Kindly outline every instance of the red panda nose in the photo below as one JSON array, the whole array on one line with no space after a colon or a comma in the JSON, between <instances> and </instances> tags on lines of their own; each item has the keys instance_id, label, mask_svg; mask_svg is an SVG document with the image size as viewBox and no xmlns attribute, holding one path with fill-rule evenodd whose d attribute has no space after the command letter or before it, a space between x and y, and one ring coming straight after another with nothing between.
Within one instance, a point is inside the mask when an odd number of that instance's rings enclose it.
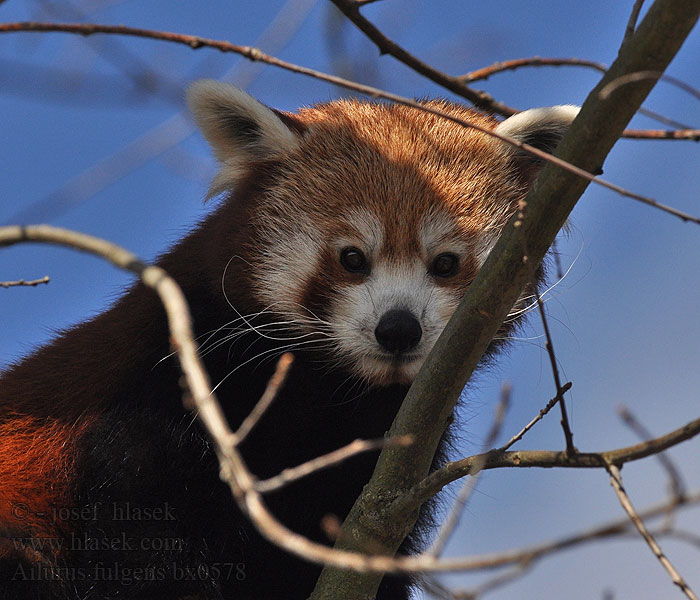
<instances>
[{"instance_id":1,"label":"red panda nose","mask_svg":"<svg viewBox=\"0 0 700 600\"><path fill-rule=\"evenodd\" d=\"M380 345L388 351L395 354L399 354L410 350L416 346L420 340L422 335L422 330L420 324L413 314L407 310L399 309L395 309L386 312L379 321L375 330L375 336Z\"/></svg>"}]
</instances>

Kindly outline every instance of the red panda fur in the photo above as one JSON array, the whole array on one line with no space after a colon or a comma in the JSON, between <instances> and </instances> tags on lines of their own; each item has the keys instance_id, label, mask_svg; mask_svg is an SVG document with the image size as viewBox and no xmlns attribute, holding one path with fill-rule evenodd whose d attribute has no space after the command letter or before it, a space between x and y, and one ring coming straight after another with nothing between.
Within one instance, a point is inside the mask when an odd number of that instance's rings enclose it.
<instances>
[{"instance_id":1,"label":"red panda fur","mask_svg":"<svg viewBox=\"0 0 700 600\"><path fill-rule=\"evenodd\" d=\"M414 375L531 182L539 163L483 134L413 108L347 100L302 109L296 114L274 112L231 86L204 81L190 91L190 106L221 167L209 195L225 194L225 200L196 229L157 262L176 279L188 297L206 365L231 425L236 428L253 408L272 372L274 359L287 349L296 353L295 363L277 399L240 449L252 472L262 479L360 438L380 438L388 429ZM167 321L154 293L138 283L107 312L72 329L4 373L0 379L0 581L0 599L181 598L255 600L291 600L309 596L321 568L288 555L265 541L239 511L219 478L216 456L192 414L182 407L178 365L169 356ZM326 541L319 522L329 513L343 519L374 468L375 456L361 455L336 468L313 474L265 498L281 522L316 541ZM503 122L448 101L436 100L427 105L551 151L576 113L571 107L531 110ZM379 600L401 600L409 597L410 581L386 577L377 594ZM427 509L401 552L418 550L429 515Z\"/></svg>"}]
</instances>

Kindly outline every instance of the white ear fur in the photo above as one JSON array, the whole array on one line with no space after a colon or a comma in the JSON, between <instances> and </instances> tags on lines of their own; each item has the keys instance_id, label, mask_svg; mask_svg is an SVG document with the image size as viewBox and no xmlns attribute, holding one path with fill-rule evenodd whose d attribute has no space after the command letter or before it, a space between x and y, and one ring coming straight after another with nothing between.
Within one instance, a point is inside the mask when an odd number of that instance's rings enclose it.
<instances>
[{"instance_id":1,"label":"white ear fur","mask_svg":"<svg viewBox=\"0 0 700 600\"><path fill-rule=\"evenodd\" d=\"M275 112L243 91L233 86L212 80L201 80L192 84L187 91L187 102L196 123L211 146L215 156L221 164L221 169L214 179L207 196L208 198L233 187L244 173L251 162L270 157L296 148L300 138L279 117Z\"/></svg>"},{"instance_id":2,"label":"white ear fur","mask_svg":"<svg viewBox=\"0 0 700 600\"><path fill-rule=\"evenodd\" d=\"M500 123L493 129L496 133L510 137L533 146L539 149L549 152L553 151L580 110L579 106L569 105L556 106L530 109L511 116Z\"/></svg>"}]
</instances>

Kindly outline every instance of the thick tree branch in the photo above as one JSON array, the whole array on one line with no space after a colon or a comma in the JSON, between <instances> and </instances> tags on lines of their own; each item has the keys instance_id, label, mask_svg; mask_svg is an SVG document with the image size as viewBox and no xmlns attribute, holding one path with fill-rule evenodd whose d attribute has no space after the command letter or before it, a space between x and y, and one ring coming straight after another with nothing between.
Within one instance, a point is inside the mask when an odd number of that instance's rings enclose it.
<instances>
[{"instance_id":1,"label":"thick tree branch","mask_svg":"<svg viewBox=\"0 0 700 600\"><path fill-rule=\"evenodd\" d=\"M406 448L384 448L372 478L353 507L342 528L335 547L355 551L372 548L375 552L392 556L415 522L417 511L401 512L392 509L392 502L427 476L438 443L450 420L456 400L490 342L529 279L529 265L523 264L522 247L524 239L529 253L528 260L539 263L589 183L547 163L527 197L527 214L520 228L507 227L422 367L391 428L390 435L414 435L418 443ZM618 93L603 101L598 94L605 85L628 74L643 71L663 72L693 27L700 13L700 0L679 3L673 0L657 0L602 80L590 94L557 151L558 156L591 172L598 171L610 150L655 83L651 78L625 85L625 94ZM365 574L326 567L312 596L313 600L340 598L347 600L365 600L373 597L381 578L379 574Z\"/></svg>"}]
</instances>

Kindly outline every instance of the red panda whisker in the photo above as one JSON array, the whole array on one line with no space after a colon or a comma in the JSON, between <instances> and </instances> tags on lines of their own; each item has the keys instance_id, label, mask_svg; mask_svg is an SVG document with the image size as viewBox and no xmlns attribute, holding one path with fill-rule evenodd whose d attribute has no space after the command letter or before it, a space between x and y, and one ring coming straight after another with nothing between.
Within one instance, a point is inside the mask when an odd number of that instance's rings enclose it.
<instances>
[{"instance_id":1,"label":"red panda whisker","mask_svg":"<svg viewBox=\"0 0 700 600\"><path fill-rule=\"evenodd\" d=\"M265 350L254 356L240 363L232 370L212 388L212 392L215 392L225 380L238 370L251 362L260 358L261 357L271 353L277 353L280 355L285 352L293 350L306 345L315 343L318 344L320 340L308 340L303 342L297 342L293 344L289 344Z\"/></svg>"}]
</instances>

